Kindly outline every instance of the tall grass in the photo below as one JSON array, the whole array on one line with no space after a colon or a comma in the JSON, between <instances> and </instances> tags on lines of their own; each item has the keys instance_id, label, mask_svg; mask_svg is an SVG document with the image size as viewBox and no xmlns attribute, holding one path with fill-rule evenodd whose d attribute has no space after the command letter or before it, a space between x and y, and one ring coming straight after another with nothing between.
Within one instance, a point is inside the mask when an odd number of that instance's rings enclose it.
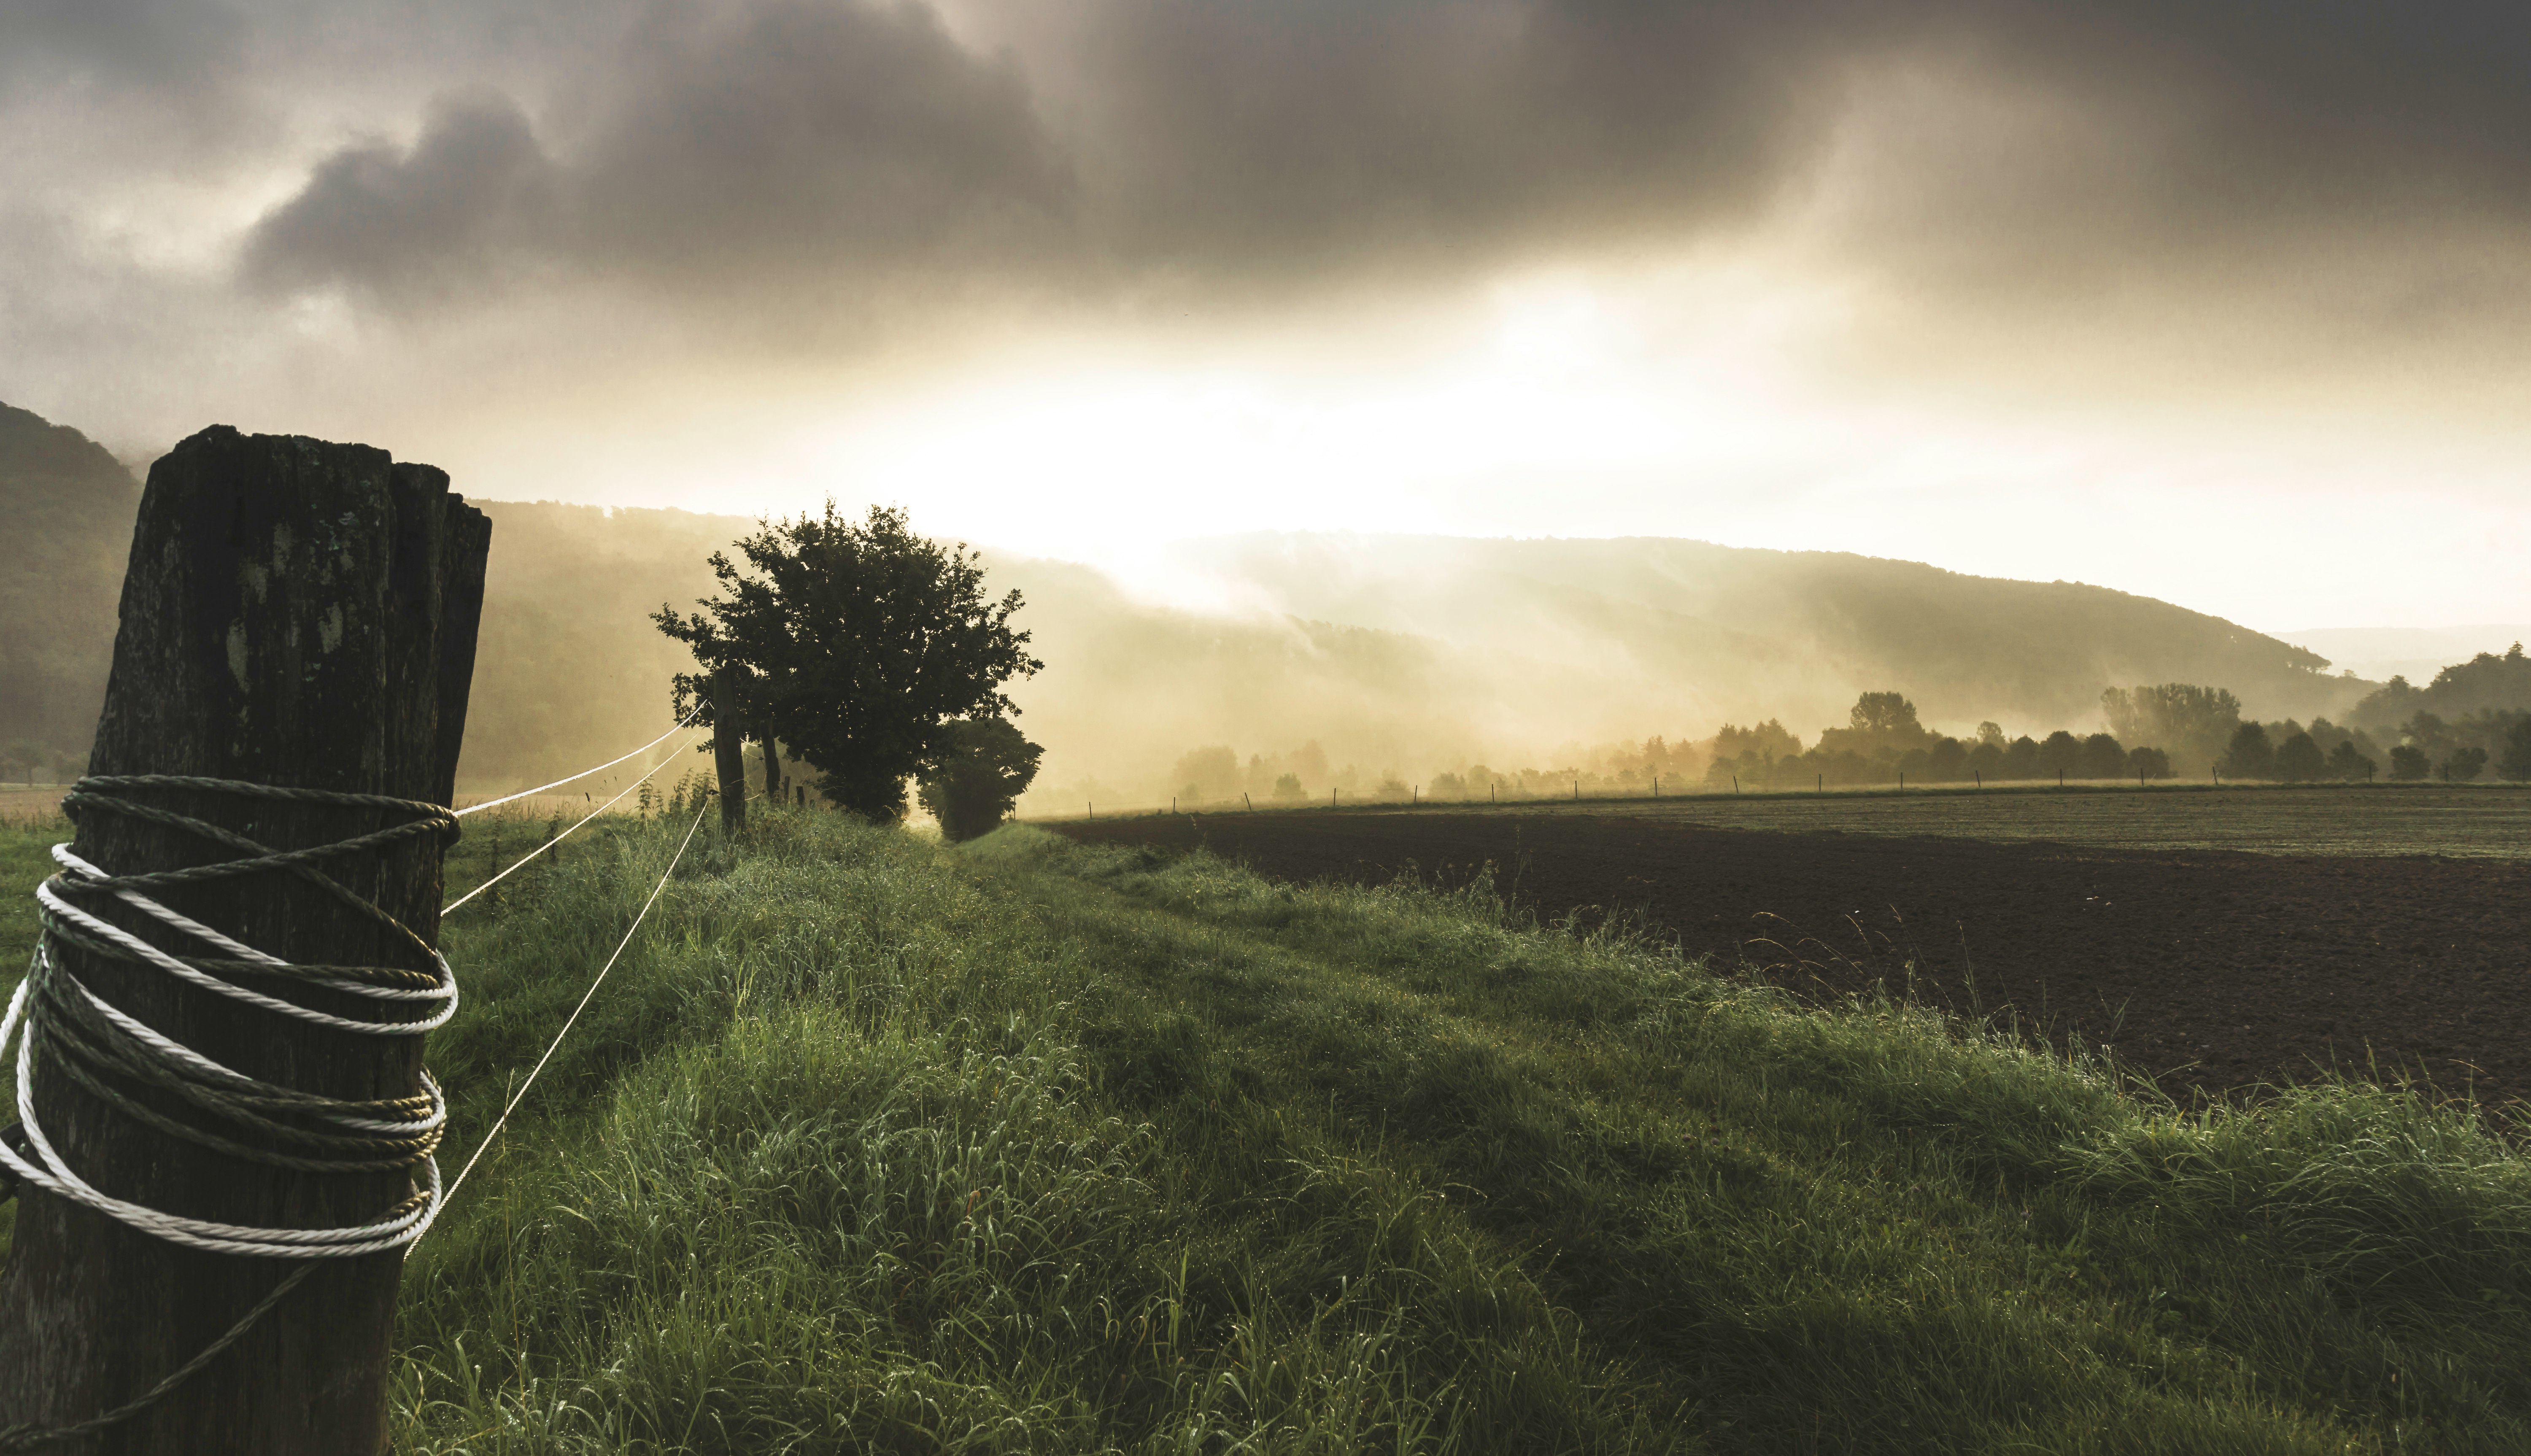
<instances>
[{"instance_id":1,"label":"tall grass","mask_svg":"<svg viewBox=\"0 0 2531 1456\"><path fill-rule=\"evenodd\" d=\"M2258 1108L2184 1112L2088 1063L1885 1002L1819 1012L1629 940L1518 924L1488 891L1278 887L1212 860L1080 849L1021 828L955 853L820 814L773 814L740 850L715 845L679 879L511 1133L409 1266L398 1411L407 1449L480 1451L2325 1451L2526 1449L2531 1176L2466 1113L2353 1085L2306 1090ZM433 1054L460 1091L461 1148L611 944L666 856L658 833L631 830L547 876L500 926L451 927L474 1008Z\"/></svg>"},{"instance_id":2,"label":"tall grass","mask_svg":"<svg viewBox=\"0 0 2531 1456\"><path fill-rule=\"evenodd\" d=\"M771 813L736 848L705 833L580 1028L407 1270L395 1397L399 1448L439 1452L1121 1451L2521 1452L2531 1443L2531 1167L2469 1112L2347 1083L2204 1111L2178 1109L2101 1064L1886 1001L1812 1009L1632 939L1523 923L1486 889L1277 887L1210 858L1085 849L1022 827L954 851L820 813ZM454 1148L468 1150L648 893L683 824L630 825L524 880L501 919L450 923L469 1006L432 1052L457 1097Z\"/></svg>"}]
</instances>

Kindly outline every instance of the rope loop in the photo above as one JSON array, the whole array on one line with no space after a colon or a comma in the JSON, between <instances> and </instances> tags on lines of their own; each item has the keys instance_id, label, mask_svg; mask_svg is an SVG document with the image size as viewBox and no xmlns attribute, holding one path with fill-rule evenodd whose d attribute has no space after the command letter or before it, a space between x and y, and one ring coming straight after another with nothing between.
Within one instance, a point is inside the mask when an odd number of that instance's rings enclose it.
<instances>
[{"instance_id":1,"label":"rope loop","mask_svg":"<svg viewBox=\"0 0 2531 1456\"><path fill-rule=\"evenodd\" d=\"M237 858L189 868L130 874L111 874L59 844L51 852L61 868L37 889L39 936L28 972L0 1016L0 1056L15 1042L17 1126L0 1133L1 1199L28 1183L152 1236L210 1253L299 1260L349 1258L409 1246L426 1230L442 1204L442 1181L435 1155L447 1125L446 1096L425 1070L421 1092L403 1097L345 1099L248 1076L177 1041L94 993L59 957L62 949L157 970L201 989L288 1018L365 1036L415 1037L450 1021L459 1005L456 978L446 959L393 915L325 872L325 864L428 839L450 846L462 831L447 808L405 799L177 775L110 775L82 778L62 803L74 818L100 812L158 824L231 851ZM92 1096L134 1122L247 1163L317 1174L372 1174L420 1169L406 1196L362 1224L325 1228L258 1228L176 1215L107 1195L80 1177L49 1140L36 1116L32 1086L39 1055ZM379 925L414 966L296 964L254 948L159 903L150 892L264 873L289 873ZM399 818L385 827L304 849L277 851L234 830L133 797L163 790L382 811ZM124 1420L161 1397L229 1346L315 1266L305 1262L209 1348L136 1399L88 1421L51 1430L0 1427L0 1452L64 1438ZM374 1017L335 1015L241 983L239 977L319 987L385 1004ZM102 917L110 901L139 912L192 945L191 954L167 949Z\"/></svg>"}]
</instances>

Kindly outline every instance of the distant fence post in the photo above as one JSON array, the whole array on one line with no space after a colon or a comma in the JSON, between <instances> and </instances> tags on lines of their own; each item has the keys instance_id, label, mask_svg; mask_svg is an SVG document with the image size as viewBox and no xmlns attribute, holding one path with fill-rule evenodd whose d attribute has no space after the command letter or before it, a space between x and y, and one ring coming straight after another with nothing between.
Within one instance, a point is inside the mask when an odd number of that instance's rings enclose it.
<instances>
[{"instance_id":1,"label":"distant fence post","mask_svg":"<svg viewBox=\"0 0 2531 1456\"><path fill-rule=\"evenodd\" d=\"M180 443L152 466L138 515L107 691L87 779L71 801L78 857L115 876L198 866L330 844L429 819L396 807L251 794L245 785L447 804L463 734L490 523L449 490L445 474L369 447L211 427ZM28 1183L20 1188L14 1245L0 1295L0 1422L54 1428L119 1408L200 1355L294 1274L307 1274L206 1368L125 1420L42 1450L80 1453L372 1453L385 1447L388 1354L403 1250L309 1260L253 1258L180 1245ZM50 1033L35 1054L31 1103L64 1167L109 1196L179 1216L257 1228L360 1228L412 1199L420 1170L312 1171L253 1161L141 1122L126 1107L211 1132L228 1121L155 1087L124 1082L120 1108L81 1085ZM319 862L341 898L308 874L263 870L144 888L141 893L261 952L299 965L366 966L430 975L443 888L441 832L420 832ZM149 963L105 956L64 934L47 934L51 969L171 1039L243 1075L335 1100L414 1098L422 1093L422 1036L352 1035L205 991ZM314 1011L365 1021L423 1019L432 1002L381 1002L294 978L256 987ZM108 896L76 892L79 908L181 956L203 948ZM197 821L240 839L227 841L113 808L118 803ZM240 788L98 782L141 774L229 781Z\"/></svg>"},{"instance_id":2,"label":"distant fence post","mask_svg":"<svg viewBox=\"0 0 2531 1456\"><path fill-rule=\"evenodd\" d=\"M743 832L746 826L745 725L741 717L746 668L737 664L723 664L711 678L714 723L714 756L724 833L734 836Z\"/></svg>"},{"instance_id":3,"label":"distant fence post","mask_svg":"<svg viewBox=\"0 0 2531 1456\"><path fill-rule=\"evenodd\" d=\"M771 806L780 807L783 800L783 778L775 740L769 731L761 737L761 749L766 787L766 799Z\"/></svg>"}]
</instances>

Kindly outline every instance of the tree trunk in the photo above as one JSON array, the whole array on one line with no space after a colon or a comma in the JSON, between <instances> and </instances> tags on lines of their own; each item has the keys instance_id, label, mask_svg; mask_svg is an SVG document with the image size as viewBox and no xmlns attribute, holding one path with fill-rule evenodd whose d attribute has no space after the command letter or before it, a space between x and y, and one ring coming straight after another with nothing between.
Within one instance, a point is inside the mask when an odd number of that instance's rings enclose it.
<instances>
[{"instance_id":1,"label":"tree trunk","mask_svg":"<svg viewBox=\"0 0 2531 1456\"><path fill-rule=\"evenodd\" d=\"M183 442L152 467L135 531L110 679L89 771L99 775L163 773L448 802L463 725L490 526L430 466L399 465L377 449L212 427ZM201 1252L157 1239L29 1186L22 1191L10 1263L0 1286L0 1420L57 1426L96 1415L138 1394L207 1347L298 1264ZM383 1446L387 1359L402 1250L328 1260L213 1364L135 1418L57 1451L367 1454ZM407 1173L309 1174L253 1164L158 1133L90 1097L47 1061L37 1062L36 1111L70 1165L105 1193L178 1214L265 1227L355 1226L400 1202L415 1184ZM424 1038L361 1036L293 1020L198 990L155 970L61 947L61 963L96 993L187 1045L249 1075L345 1099L416 1094ZM274 955L298 962L413 966L414 948L294 875L267 872L157 892L163 903ZM324 843L403 820L395 812L149 790L147 800L283 850ZM435 945L442 886L439 843L427 838L325 864L326 871ZM139 819L93 812L82 814L76 852L112 874L232 860L235 852ZM375 1020L396 1005L287 981L270 987L315 1008ZM109 917L164 945L152 923L120 907Z\"/></svg>"}]
</instances>

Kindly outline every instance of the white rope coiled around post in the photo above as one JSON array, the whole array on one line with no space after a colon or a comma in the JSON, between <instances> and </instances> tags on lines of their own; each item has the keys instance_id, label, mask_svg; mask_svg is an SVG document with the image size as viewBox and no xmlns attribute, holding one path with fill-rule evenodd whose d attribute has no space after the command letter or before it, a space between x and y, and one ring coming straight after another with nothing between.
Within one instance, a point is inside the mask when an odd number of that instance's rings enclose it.
<instances>
[{"instance_id":1,"label":"white rope coiled around post","mask_svg":"<svg viewBox=\"0 0 2531 1456\"><path fill-rule=\"evenodd\" d=\"M21 1179L154 1236L207 1252L295 1259L347 1258L397 1247L418 1238L438 1207L440 1179L433 1154L447 1122L446 1097L425 1071L419 1096L350 1101L256 1080L177 1042L99 997L60 962L62 945L160 971L200 988L292 1019L370 1036L416 1036L446 1023L458 1009L458 985L448 962L393 917L315 868L321 862L426 836L454 839L457 826L445 808L398 799L169 776L84 778L64 804L69 811L101 811L161 823L247 853L248 858L177 870L116 877L60 845L52 853L63 870L37 888L40 937L28 974L0 1017L0 1052L16 1043L16 1101L26 1153L0 1139L0 1162ZM420 1165L427 1185L368 1223L330 1229L258 1228L173 1215L106 1195L79 1175L48 1139L35 1113L32 1085L39 1045L71 1079L115 1109L169 1134L250 1160L304 1171L373 1172ZM428 961L428 972L390 967L296 966L222 933L152 899L144 889L277 871L295 873L386 926ZM280 853L203 821L121 797L135 789L168 788L398 811L414 815L403 824L313 849ZM285 978L354 995L428 1008L419 1020L365 1019L320 1011L230 980L239 972ZM159 947L74 902L109 896L218 954L186 956ZM123 1088L134 1083L161 1088L211 1122L177 1116L134 1098Z\"/></svg>"},{"instance_id":2,"label":"white rope coiled around post","mask_svg":"<svg viewBox=\"0 0 2531 1456\"><path fill-rule=\"evenodd\" d=\"M352 1258L411 1245L428 1228L443 1201L435 1155L448 1120L446 1097L425 1070L419 1094L348 1100L251 1077L172 1038L96 994L61 960L62 948L152 969L208 992L291 1019L369 1036L417 1036L447 1022L458 1008L458 982L446 959L390 914L322 871L321 863L436 836L444 846L458 837L457 819L443 807L409 800L182 776L129 775L83 778L62 805L73 815L96 811L155 823L236 851L238 859L178 869L116 876L59 845L52 852L62 870L37 888L39 938L27 975L0 1015L0 1056L15 1042L17 1129L0 1138L0 1162L15 1178L167 1242L211 1253L303 1262L203 1353L126 1405L67 1428L0 1429L0 1450L20 1451L118 1423L164 1395L229 1346L324 1260ZM33 1092L38 1055L88 1094L134 1121L240 1160L303 1172L364 1174L420 1169L409 1195L364 1223L326 1228L262 1228L178 1215L105 1194L75 1170L38 1122ZM156 901L151 890L273 872L292 874L381 926L414 966L297 965L244 943ZM387 828L306 849L277 852L234 831L128 797L150 789L208 793L383 811L406 816ZM239 974L286 980L423 1013L412 1020L336 1015L237 983ZM102 917L110 901L139 912L197 947L188 954L166 949Z\"/></svg>"}]
</instances>

